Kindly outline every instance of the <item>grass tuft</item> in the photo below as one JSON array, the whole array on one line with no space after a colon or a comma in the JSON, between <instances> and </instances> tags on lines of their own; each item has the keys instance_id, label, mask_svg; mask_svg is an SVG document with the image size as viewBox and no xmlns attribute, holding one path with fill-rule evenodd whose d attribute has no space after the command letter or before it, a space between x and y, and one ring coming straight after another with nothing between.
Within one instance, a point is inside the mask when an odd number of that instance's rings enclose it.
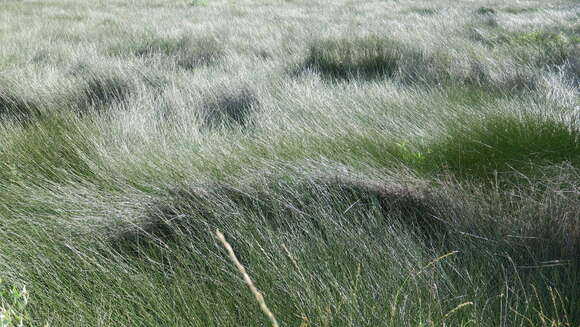
<instances>
[{"instance_id":1,"label":"grass tuft","mask_svg":"<svg viewBox=\"0 0 580 327\"><path fill-rule=\"evenodd\" d=\"M140 57L150 57L161 56L173 60L179 67L190 70L202 66L207 66L215 64L224 56L224 48L220 42L216 38L209 36L196 36L184 35L179 37L170 37L164 38L160 37L152 38L147 38L133 46L133 54ZM125 53L121 49L121 54Z\"/></svg>"},{"instance_id":2,"label":"grass tuft","mask_svg":"<svg viewBox=\"0 0 580 327\"><path fill-rule=\"evenodd\" d=\"M253 90L246 86L231 89L220 90L213 94L211 94L204 104L201 111L202 121L202 128L211 129L227 127L240 127L245 128L250 126L252 122L252 115L259 109L259 101Z\"/></svg>"},{"instance_id":3,"label":"grass tuft","mask_svg":"<svg viewBox=\"0 0 580 327\"><path fill-rule=\"evenodd\" d=\"M21 96L16 94L11 90L9 90L15 86L4 85L0 85L0 119L4 119L15 120L23 122L27 121L40 115L40 110L37 104Z\"/></svg>"},{"instance_id":4,"label":"grass tuft","mask_svg":"<svg viewBox=\"0 0 580 327\"><path fill-rule=\"evenodd\" d=\"M319 72L324 76L335 79L341 79L364 78L369 79L383 77L392 77L398 73L402 59L411 60L420 54L411 50L400 42L395 40L374 36L369 37L354 39L328 39L315 42L310 45L308 56L304 64L305 68L313 69Z\"/></svg>"},{"instance_id":5,"label":"grass tuft","mask_svg":"<svg viewBox=\"0 0 580 327\"><path fill-rule=\"evenodd\" d=\"M65 99L70 103L74 111L80 114L84 114L93 110L101 111L112 105L123 101L130 96L134 89L133 85L129 80L118 74L101 72L97 73L91 72L81 78L79 85L68 93L64 95Z\"/></svg>"},{"instance_id":6,"label":"grass tuft","mask_svg":"<svg viewBox=\"0 0 580 327\"><path fill-rule=\"evenodd\" d=\"M494 16L498 13L497 12L495 9L488 7L479 7L475 12L477 13L475 14L482 15Z\"/></svg>"},{"instance_id":7,"label":"grass tuft","mask_svg":"<svg viewBox=\"0 0 580 327\"><path fill-rule=\"evenodd\" d=\"M165 246L172 243L181 236L205 239L207 230L214 228L226 228L222 221L224 216L231 210L249 213L255 212L260 214L264 224L279 231L291 231L299 224L304 223L324 234L325 220L315 215L316 203L330 199L343 202L339 209L345 212L362 208L376 212L384 219L404 226L420 234L428 240L435 240L445 235L446 227L436 218L438 210L449 207L447 201L429 190L397 184L391 184L375 180L335 176L331 177L312 176L307 179L299 179L287 184L283 178L275 177L262 184L252 183L242 188L224 184L210 184L183 186L170 190L168 199L148 206L142 219L129 225L113 242L133 249L145 244ZM365 220L352 220L348 223L364 228Z\"/></svg>"},{"instance_id":8,"label":"grass tuft","mask_svg":"<svg viewBox=\"0 0 580 327\"><path fill-rule=\"evenodd\" d=\"M412 13L413 13L424 16L433 16L438 14L441 12L441 8L414 8L409 11Z\"/></svg>"}]
</instances>

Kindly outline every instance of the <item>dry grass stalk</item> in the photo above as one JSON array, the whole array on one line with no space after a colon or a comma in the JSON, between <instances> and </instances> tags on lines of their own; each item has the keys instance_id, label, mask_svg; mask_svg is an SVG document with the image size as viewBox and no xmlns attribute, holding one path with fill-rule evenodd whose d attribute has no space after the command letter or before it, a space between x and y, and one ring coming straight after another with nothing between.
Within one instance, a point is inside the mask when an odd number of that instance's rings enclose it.
<instances>
[{"instance_id":1,"label":"dry grass stalk","mask_svg":"<svg viewBox=\"0 0 580 327\"><path fill-rule=\"evenodd\" d=\"M280 327L274 315L269 309L266 304L263 296L258 289L257 289L245 268L239 261L233 249L230 244L226 240L224 235L218 230L216 230L215 234L227 251L229 256L231 260L242 275L245 282L248 286L250 290L254 295L260 307L263 312L270 320L272 324L272 327Z\"/></svg>"}]
</instances>

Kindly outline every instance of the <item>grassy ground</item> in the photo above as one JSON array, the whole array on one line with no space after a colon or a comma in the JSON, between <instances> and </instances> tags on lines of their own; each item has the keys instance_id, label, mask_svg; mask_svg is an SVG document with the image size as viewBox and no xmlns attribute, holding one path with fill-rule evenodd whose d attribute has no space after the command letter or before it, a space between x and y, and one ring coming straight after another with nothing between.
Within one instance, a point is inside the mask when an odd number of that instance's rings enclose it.
<instances>
[{"instance_id":1,"label":"grassy ground","mask_svg":"<svg viewBox=\"0 0 580 327\"><path fill-rule=\"evenodd\" d=\"M0 326L134 326L268 326L269 322L214 232L222 231L281 326L580 326L580 51L577 1L378 1L314 0L166 1L0 0L0 314Z\"/></svg>"}]
</instances>

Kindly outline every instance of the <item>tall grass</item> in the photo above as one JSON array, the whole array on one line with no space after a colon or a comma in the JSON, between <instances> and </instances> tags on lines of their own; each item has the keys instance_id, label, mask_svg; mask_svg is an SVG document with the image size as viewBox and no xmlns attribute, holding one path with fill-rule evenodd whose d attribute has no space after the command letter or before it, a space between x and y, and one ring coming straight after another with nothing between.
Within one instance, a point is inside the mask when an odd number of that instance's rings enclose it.
<instances>
[{"instance_id":1,"label":"tall grass","mask_svg":"<svg viewBox=\"0 0 580 327\"><path fill-rule=\"evenodd\" d=\"M81 1L59 3L0 1L0 72L0 325L99 326L251 326L272 324L270 312L281 326L574 326L580 324L579 279L580 230L577 45L576 4L566 1L530 2L524 7L477 1L459 6L444 1L414 2L284 1L201 2L159 1L100 3ZM214 237L217 229L225 235L229 248Z\"/></svg>"}]
</instances>

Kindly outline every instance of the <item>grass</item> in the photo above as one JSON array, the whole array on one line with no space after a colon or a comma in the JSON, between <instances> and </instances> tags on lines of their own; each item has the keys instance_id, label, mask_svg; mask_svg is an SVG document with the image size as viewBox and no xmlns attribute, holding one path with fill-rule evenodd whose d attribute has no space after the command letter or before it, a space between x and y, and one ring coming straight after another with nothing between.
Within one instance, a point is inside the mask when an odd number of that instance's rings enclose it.
<instances>
[{"instance_id":1,"label":"grass","mask_svg":"<svg viewBox=\"0 0 580 327\"><path fill-rule=\"evenodd\" d=\"M258 100L249 87L243 87L232 90L217 91L213 99L206 100L202 112L202 117L203 127L208 129L231 126L248 127L251 123L251 114L256 111L259 105Z\"/></svg>"},{"instance_id":2,"label":"grass","mask_svg":"<svg viewBox=\"0 0 580 327\"><path fill-rule=\"evenodd\" d=\"M174 61L177 66L186 69L194 69L201 66L211 65L219 61L224 55L224 49L222 43L213 37L206 36L183 35L179 37L162 37L158 36L138 38L129 45L130 50L135 56L142 57L151 57L160 56L164 59ZM113 53L117 53L123 55L127 53L127 45L123 43L112 48Z\"/></svg>"},{"instance_id":3,"label":"grass","mask_svg":"<svg viewBox=\"0 0 580 327\"><path fill-rule=\"evenodd\" d=\"M9 326L165 326L579 326L580 176L578 97L576 5L568 0L527 2L524 9L480 0L459 5L444 0L428 2L277 1L158 1L102 3L82 1L50 3L1 1L0 70L0 326Z\"/></svg>"},{"instance_id":4,"label":"grass","mask_svg":"<svg viewBox=\"0 0 580 327\"><path fill-rule=\"evenodd\" d=\"M428 146L424 153L426 165L434 165L466 176L480 176L490 178L495 173L514 171L527 174L534 169L564 162L568 162L575 166L579 164L580 144L580 139L577 131L562 123L533 116L529 117L514 118L504 117L486 117L483 122L478 121L464 126L453 127L444 139Z\"/></svg>"},{"instance_id":5,"label":"grass","mask_svg":"<svg viewBox=\"0 0 580 327\"><path fill-rule=\"evenodd\" d=\"M411 51L406 51L401 43L393 40L377 37L367 37L353 41L348 39L328 40L315 41L310 47L308 56L304 64L305 68L312 68L327 76L334 78L370 78L383 76L392 77L398 72L400 63L404 60L413 60Z\"/></svg>"},{"instance_id":6,"label":"grass","mask_svg":"<svg viewBox=\"0 0 580 327\"><path fill-rule=\"evenodd\" d=\"M71 95L66 95L65 98L70 98L78 113L82 114L93 109L103 109L112 105L112 104L120 102L130 95L132 88L129 81L124 80L123 78L114 74L106 75L91 74L87 77L83 78L77 89L71 91Z\"/></svg>"},{"instance_id":7,"label":"grass","mask_svg":"<svg viewBox=\"0 0 580 327\"><path fill-rule=\"evenodd\" d=\"M14 93L13 92L14 86L5 85L5 86L0 87L0 118L4 120L13 120L26 121L40 114L39 105Z\"/></svg>"}]
</instances>

